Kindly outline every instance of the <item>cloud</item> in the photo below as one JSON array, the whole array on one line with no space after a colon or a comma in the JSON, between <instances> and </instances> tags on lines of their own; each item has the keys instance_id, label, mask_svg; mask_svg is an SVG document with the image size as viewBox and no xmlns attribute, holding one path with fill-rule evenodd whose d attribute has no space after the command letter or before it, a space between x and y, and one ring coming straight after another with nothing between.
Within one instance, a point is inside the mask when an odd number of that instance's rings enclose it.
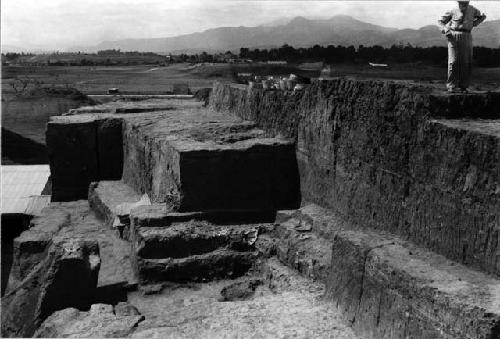
<instances>
[{"instance_id":1,"label":"cloud","mask_svg":"<svg viewBox=\"0 0 500 339\"><path fill-rule=\"evenodd\" d=\"M340 14L349 15L361 20L389 27L406 28L415 28L434 23L442 12L455 5L455 1L287 1L270 1L186 0L179 1L169 0L54 0L47 1L32 0L1 0L2 25L1 30L2 44L9 44L21 46L44 46L50 49L62 49L76 45L93 45L105 40L114 40L132 38L166 37L189 33L222 26L252 26L262 24L282 17L305 16L316 16L329 17ZM500 19L500 2L492 1L474 1L475 5L489 14L489 19Z\"/></svg>"}]
</instances>

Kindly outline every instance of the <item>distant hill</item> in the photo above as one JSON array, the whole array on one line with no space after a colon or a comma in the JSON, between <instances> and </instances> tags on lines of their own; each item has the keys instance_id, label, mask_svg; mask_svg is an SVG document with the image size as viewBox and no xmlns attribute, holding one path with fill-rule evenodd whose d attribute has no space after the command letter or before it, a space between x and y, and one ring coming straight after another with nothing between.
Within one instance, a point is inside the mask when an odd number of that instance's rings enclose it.
<instances>
[{"instance_id":1,"label":"distant hill","mask_svg":"<svg viewBox=\"0 0 500 339\"><path fill-rule=\"evenodd\" d=\"M92 47L77 47L70 50L93 51L111 49L119 49L123 51L148 51L160 53L202 51L224 51L228 50L237 51L240 47L257 48L265 48L281 46L286 43L295 47L308 47L316 44L325 45L379 45L388 47L394 44L409 43L415 46L445 46L446 42L439 31L438 26L426 26L419 29L404 29L400 30L367 23L348 16L335 16L328 19L310 19L302 17L296 17L289 20L285 18L278 19L274 22L256 27L221 27L196 33L167 38L137 39L129 39L114 41L106 41ZM500 47L500 19L483 23L479 28L474 31L474 41L476 46L495 47Z\"/></svg>"}]
</instances>

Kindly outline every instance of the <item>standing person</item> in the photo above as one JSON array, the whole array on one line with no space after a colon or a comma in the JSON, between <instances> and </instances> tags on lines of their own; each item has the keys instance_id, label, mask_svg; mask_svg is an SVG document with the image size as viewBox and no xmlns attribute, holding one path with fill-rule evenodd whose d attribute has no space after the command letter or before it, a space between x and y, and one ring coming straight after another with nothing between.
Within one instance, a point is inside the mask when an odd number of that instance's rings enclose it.
<instances>
[{"instance_id":1,"label":"standing person","mask_svg":"<svg viewBox=\"0 0 500 339\"><path fill-rule=\"evenodd\" d=\"M477 9L469 4L469 1L458 1L458 8L452 10L445 13L438 22L441 28L441 32L448 38L448 71L447 88L449 92L457 92L459 91L466 92L469 85L472 71L472 62L473 48L471 30L485 20L486 16Z\"/></svg>"}]
</instances>

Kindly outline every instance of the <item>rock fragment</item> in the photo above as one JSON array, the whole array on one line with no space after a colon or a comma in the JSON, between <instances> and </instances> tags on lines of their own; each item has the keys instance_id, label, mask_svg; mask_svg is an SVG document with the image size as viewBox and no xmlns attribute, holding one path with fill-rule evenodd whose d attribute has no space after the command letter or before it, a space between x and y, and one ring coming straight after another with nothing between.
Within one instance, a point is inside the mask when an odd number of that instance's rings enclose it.
<instances>
[{"instance_id":1,"label":"rock fragment","mask_svg":"<svg viewBox=\"0 0 500 339\"><path fill-rule=\"evenodd\" d=\"M225 287L221 290L221 297L218 301L237 301L246 300L252 297L254 293L256 288L264 282L259 279L249 279L243 281L234 283L229 285Z\"/></svg>"}]
</instances>

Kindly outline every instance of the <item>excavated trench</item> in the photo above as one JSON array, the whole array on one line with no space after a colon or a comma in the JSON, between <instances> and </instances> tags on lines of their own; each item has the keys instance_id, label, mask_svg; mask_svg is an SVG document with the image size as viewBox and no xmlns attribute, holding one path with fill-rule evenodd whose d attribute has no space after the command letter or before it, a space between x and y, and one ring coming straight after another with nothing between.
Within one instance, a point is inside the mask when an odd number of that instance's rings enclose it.
<instances>
[{"instance_id":1,"label":"excavated trench","mask_svg":"<svg viewBox=\"0 0 500 339\"><path fill-rule=\"evenodd\" d=\"M53 201L14 242L14 261L6 295L2 300L2 335L47 337L256 338L468 338L495 339L500 335L500 265L494 251L500 247L498 234L500 169L500 96L494 94L447 95L413 84L341 79L314 83L302 93L273 92L216 84L210 99L210 108L190 100L153 100L111 104L71 111L73 115L51 119L47 134L54 191ZM59 305L55 300L63 295L65 302Z\"/></svg>"}]
</instances>

